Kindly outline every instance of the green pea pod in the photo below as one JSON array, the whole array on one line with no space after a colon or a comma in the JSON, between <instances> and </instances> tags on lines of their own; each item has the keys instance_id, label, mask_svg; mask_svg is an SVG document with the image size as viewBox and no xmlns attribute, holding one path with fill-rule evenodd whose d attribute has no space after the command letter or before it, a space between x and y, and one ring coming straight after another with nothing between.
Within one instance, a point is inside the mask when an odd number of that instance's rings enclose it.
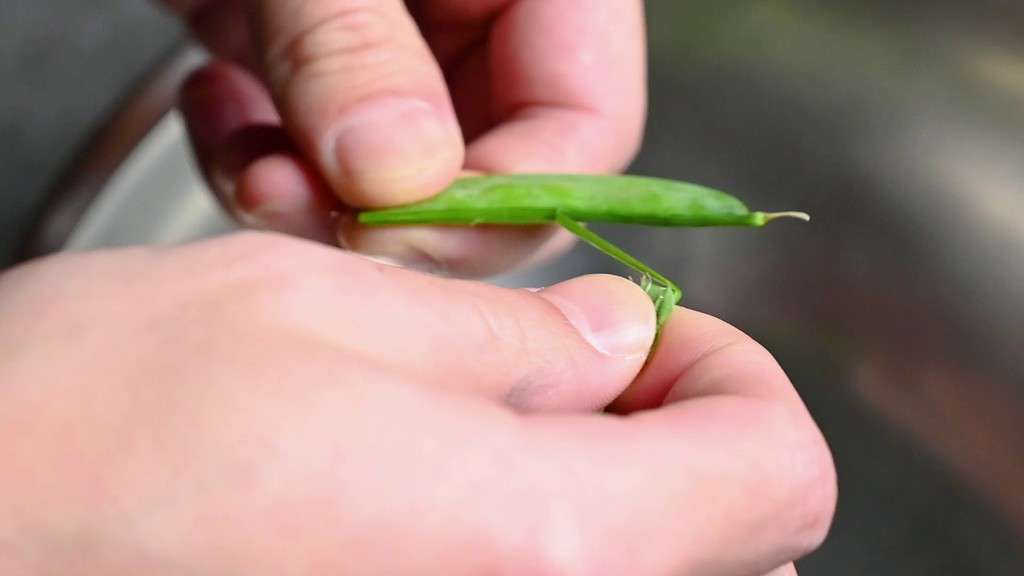
<instances>
[{"instance_id":1,"label":"green pea pod","mask_svg":"<svg viewBox=\"0 0 1024 576\"><path fill-rule=\"evenodd\" d=\"M652 300L657 314L659 333L683 295L680 289L668 279L587 228L582 223L600 222L679 227L701 227L722 226L761 227L775 219L787 217L809 220L809 215L799 212L770 213L751 211L738 199L723 192L694 184L655 178L623 175L583 175L521 174L470 177L458 180L446 190L428 200L399 207L361 212L357 219L364 225L528 225L557 223L601 251L642 274L641 285Z\"/></svg>"}]
</instances>

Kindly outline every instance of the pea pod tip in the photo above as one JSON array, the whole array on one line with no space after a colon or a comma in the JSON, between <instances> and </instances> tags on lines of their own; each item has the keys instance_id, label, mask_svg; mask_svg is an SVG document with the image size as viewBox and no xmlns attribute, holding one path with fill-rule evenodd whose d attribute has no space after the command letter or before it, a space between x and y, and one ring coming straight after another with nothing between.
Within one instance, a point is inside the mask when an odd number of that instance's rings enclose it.
<instances>
[{"instance_id":1,"label":"pea pod tip","mask_svg":"<svg viewBox=\"0 0 1024 576\"><path fill-rule=\"evenodd\" d=\"M766 224L779 219L797 219L806 222L811 222L811 217L808 213L795 211L788 211L786 212L766 213L762 213L763 223Z\"/></svg>"}]
</instances>

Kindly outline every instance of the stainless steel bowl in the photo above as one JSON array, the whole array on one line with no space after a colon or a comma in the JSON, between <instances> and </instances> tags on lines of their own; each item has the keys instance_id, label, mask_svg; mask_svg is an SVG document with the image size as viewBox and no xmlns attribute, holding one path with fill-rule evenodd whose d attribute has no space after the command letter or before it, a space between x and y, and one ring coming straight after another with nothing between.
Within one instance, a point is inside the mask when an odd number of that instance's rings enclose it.
<instances>
[{"instance_id":1,"label":"stainless steel bowl","mask_svg":"<svg viewBox=\"0 0 1024 576\"><path fill-rule=\"evenodd\" d=\"M1024 10L1010 2L836 0L827 3L798 0L651 2L652 106L649 134L634 172L697 181L732 191L759 208L809 210L815 218L811 226L779 225L763 230L656 230L604 227L608 235L682 283L689 305L722 316L765 342L786 366L828 437L839 467L841 500L836 525L827 545L803 564L806 574L1024 574L1024 206ZM127 244L179 242L229 231L234 226L219 212L193 171L178 117L170 110L175 83L203 57L187 48L127 107L62 188L30 244L32 254ZM583 247L567 258L529 274L497 279L507 285L537 285L585 272L618 270Z\"/></svg>"}]
</instances>

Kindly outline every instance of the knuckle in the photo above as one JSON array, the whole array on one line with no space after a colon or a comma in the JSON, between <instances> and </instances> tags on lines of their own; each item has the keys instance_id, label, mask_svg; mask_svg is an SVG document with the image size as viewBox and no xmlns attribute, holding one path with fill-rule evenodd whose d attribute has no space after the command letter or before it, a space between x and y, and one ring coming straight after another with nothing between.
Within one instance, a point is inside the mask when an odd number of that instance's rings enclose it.
<instances>
[{"instance_id":1,"label":"knuckle","mask_svg":"<svg viewBox=\"0 0 1024 576\"><path fill-rule=\"evenodd\" d=\"M254 256L253 264L249 269L251 286L250 291L259 297L282 298L308 290L310 286L315 285L322 276L306 255L292 249L286 245L276 245Z\"/></svg>"},{"instance_id":2,"label":"knuckle","mask_svg":"<svg viewBox=\"0 0 1024 576\"><path fill-rule=\"evenodd\" d=\"M198 245L194 248L201 253L187 255L201 266L215 271L217 288L211 295L219 299L226 291L228 298L241 303L244 310L269 310L277 307L277 302L307 288L321 276L315 272L315 251L301 241L285 235L255 231L242 231L204 245Z\"/></svg>"},{"instance_id":3,"label":"knuckle","mask_svg":"<svg viewBox=\"0 0 1024 576\"><path fill-rule=\"evenodd\" d=\"M510 389L504 399L507 404L524 411L532 411L538 407L538 402L551 402L552 394L558 396L553 383L573 381L573 376L584 372L584 366L593 360L586 355L587 348L570 335L554 330L575 330L551 323L550 316L538 309L527 295L517 291L496 290L487 286L485 292L466 290L464 298L464 309L469 317L473 319L474 341L485 347L492 358L500 358L499 363L518 375L517 384Z\"/></svg>"},{"instance_id":4,"label":"knuckle","mask_svg":"<svg viewBox=\"0 0 1024 576\"><path fill-rule=\"evenodd\" d=\"M780 509L790 538L792 558L800 558L814 551L823 543L830 530L836 507L837 493L837 480L833 459L824 439L807 413L797 413L790 407L781 407L772 417L776 432L772 436L775 442L776 468L771 476L777 479L776 492Z\"/></svg>"},{"instance_id":5,"label":"knuckle","mask_svg":"<svg viewBox=\"0 0 1024 576\"><path fill-rule=\"evenodd\" d=\"M497 294L486 295L482 294L471 296L467 303L480 333L481 339L489 345L496 345L502 349L519 350L530 341L531 330L527 325L527 320L520 315L506 313L510 308L496 298Z\"/></svg>"},{"instance_id":6,"label":"knuckle","mask_svg":"<svg viewBox=\"0 0 1024 576\"><path fill-rule=\"evenodd\" d=\"M807 555L821 546L829 534L835 513L838 493L837 488L837 480L831 458L827 450L822 449L808 468L806 488L803 498L803 506L798 518L796 549L800 557Z\"/></svg>"},{"instance_id":7,"label":"knuckle","mask_svg":"<svg viewBox=\"0 0 1024 576\"><path fill-rule=\"evenodd\" d=\"M547 545L546 549L534 551L526 554L519 564L524 569L522 573L530 574L538 576L587 576L598 573L594 567L588 567L587 563L578 558L567 557L564 553L551 545Z\"/></svg>"},{"instance_id":8,"label":"knuckle","mask_svg":"<svg viewBox=\"0 0 1024 576\"><path fill-rule=\"evenodd\" d=\"M296 274L285 271L283 266L277 266L272 269L266 269L244 287L244 291L233 298L237 305L223 309L231 317L253 325L292 325L305 319L313 318L307 313L320 299L321 291L316 277L306 274Z\"/></svg>"},{"instance_id":9,"label":"knuckle","mask_svg":"<svg viewBox=\"0 0 1024 576\"><path fill-rule=\"evenodd\" d=\"M601 564L600 558L602 554L595 552L602 548L589 545L587 532L576 518L575 511L563 503L547 501L543 510L538 510L534 517L542 519L535 528L531 536L522 541L529 542L529 548L522 551L517 555L515 565L521 569L521 573L548 576L574 575L583 576L598 573L597 569Z\"/></svg>"},{"instance_id":10,"label":"knuckle","mask_svg":"<svg viewBox=\"0 0 1024 576\"><path fill-rule=\"evenodd\" d=\"M478 554L481 562L474 566L474 574L528 574L532 576L587 576L608 572L599 546L584 547L594 541L583 542L588 537L581 522L571 519L576 511L564 503L564 498L533 493L525 501L517 495L504 504L516 506L514 511L510 510L502 516L512 519L496 525L489 520L474 525L471 534L466 537Z\"/></svg>"},{"instance_id":11,"label":"knuckle","mask_svg":"<svg viewBox=\"0 0 1024 576\"><path fill-rule=\"evenodd\" d=\"M341 1L333 12L271 43L267 50L267 59L274 84L285 89L295 79L364 69L393 58L397 44L395 40L395 26L379 3L360 0Z\"/></svg>"},{"instance_id":12,"label":"knuckle","mask_svg":"<svg viewBox=\"0 0 1024 576\"><path fill-rule=\"evenodd\" d=\"M225 242L211 265L219 268L221 278L217 297L225 296L238 304L231 308L249 321L277 322L282 321L318 324L321 314L316 311L351 294L354 285L375 285L387 281L385 267L339 250L280 234L257 232L244 232Z\"/></svg>"},{"instance_id":13,"label":"knuckle","mask_svg":"<svg viewBox=\"0 0 1024 576\"><path fill-rule=\"evenodd\" d=\"M287 274L302 264L305 258L301 249L301 243L295 239L285 235L258 231L242 231L214 241L207 245L196 245L200 262L227 277L237 277L246 282L256 284L273 277Z\"/></svg>"},{"instance_id":14,"label":"knuckle","mask_svg":"<svg viewBox=\"0 0 1024 576\"><path fill-rule=\"evenodd\" d=\"M499 552L493 555L503 566L514 566L516 573L544 576L585 576L614 573L619 564L607 545L609 534L602 522L593 521L594 515L587 510L591 504L588 499L566 497L566 476L550 474L552 465L572 471L573 464L562 461L561 448L553 448L546 433L537 434L538 429L519 428L527 434L518 437L516 441L525 442L525 449L518 453L541 454L540 459L548 463L540 466L530 465L522 468L525 474L523 486L530 486L528 492L519 492L518 488L503 501L515 510L510 517L527 521L503 523L502 537L489 539L499 544Z\"/></svg>"}]
</instances>

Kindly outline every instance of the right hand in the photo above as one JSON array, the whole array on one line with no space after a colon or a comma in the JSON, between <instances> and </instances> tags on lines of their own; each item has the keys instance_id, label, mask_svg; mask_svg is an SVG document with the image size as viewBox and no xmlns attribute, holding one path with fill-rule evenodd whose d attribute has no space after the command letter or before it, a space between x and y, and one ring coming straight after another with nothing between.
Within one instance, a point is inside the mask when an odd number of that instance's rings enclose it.
<instances>
[{"instance_id":1,"label":"right hand","mask_svg":"<svg viewBox=\"0 0 1024 576\"><path fill-rule=\"evenodd\" d=\"M458 575L505 574L752 576L786 564L817 547L828 529L836 495L830 453L792 386L767 351L733 328L700 313L679 309L665 329L654 357L646 358L655 332L652 306L640 288L618 277L583 277L537 292L442 279L381 265L308 242L249 233L177 248L116 251L49 258L0 275L0 572L13 575L314 574ZM613 401L618 416L594 413Z\"/></svg>"},{"instance_id":2,"label":"right hand","mask_svg":"<svg viewBox=\"0 0 1024 576\"><path fill-rule=\"evenodd\" d=\"M188 21L193 32L219 60L190 77L182 93L182 108L201 169L226 206L244 224L315 239L420 268L462 277L483 277L548 259L570 248L574 237L555 226L497 227L363 227L350 216L358 209L393 206L431 197L450 184L463 170L488 173L531 172L615 173L626 167L640 146L646 114L646 73L643 2L639 0L262 0L162 0Z\"/></svg>"}]
</instances>

